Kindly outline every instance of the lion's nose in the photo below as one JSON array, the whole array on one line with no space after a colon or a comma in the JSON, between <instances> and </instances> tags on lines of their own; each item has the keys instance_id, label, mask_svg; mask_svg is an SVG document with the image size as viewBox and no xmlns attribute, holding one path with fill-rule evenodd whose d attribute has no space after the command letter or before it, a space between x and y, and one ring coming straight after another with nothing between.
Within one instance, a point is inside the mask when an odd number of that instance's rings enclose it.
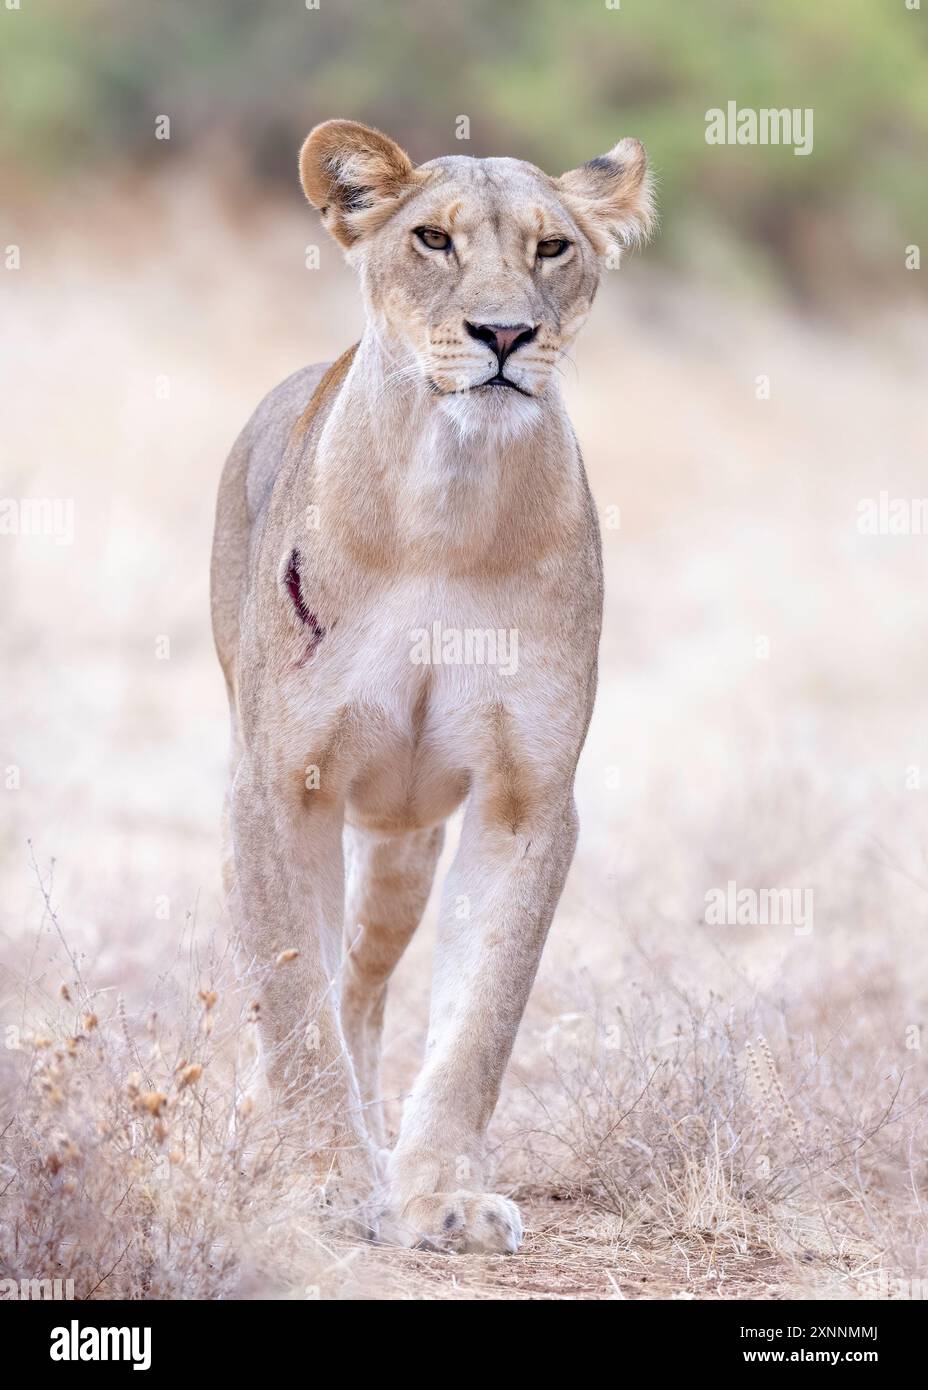
<instances>
[{"instance_id":1,"label":"lion's nose","mask_svg":"<svg viewBox=\"0 0 928 1390\"><path fill-rule=\"evenodd\" d=\"M506 359L520 347L532 341L537 331L537 326L522 324L509 325L490 323L477 323L465 321L466 330L471 337L488 345L495 352L500 370Z\"/></svg>"}]
</instances>

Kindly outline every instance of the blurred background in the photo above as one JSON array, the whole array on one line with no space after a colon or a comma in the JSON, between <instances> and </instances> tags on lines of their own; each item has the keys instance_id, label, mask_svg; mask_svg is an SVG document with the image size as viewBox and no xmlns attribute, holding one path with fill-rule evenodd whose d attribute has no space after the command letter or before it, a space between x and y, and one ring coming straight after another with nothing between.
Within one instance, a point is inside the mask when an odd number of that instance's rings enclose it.
<instances>
[{"instance_id":1,"label":"blurred background","mask_svg":"<svg viewBox=\"0 0 928 1390\"><path fill-rule=\"evenodd\" d=\"M714 999L741 1039L759 1009L794 1111L829 1130L867 1135L896 1095L906 1122L855 1158L858 1206L833 1209L860 1268L926 1273L924 1142L928 749L927 540L912 524L885 535L861 533L861 502L928 495L924 386L928 317L920 255L928 215L926 15L903 4L653 0L424 3L180 1L48 0L0 11L2 498L14 502L0 533L2 624L0 1021L20 1027L61 1025L59 986L71 969L42 891L49 894L71 949L99 984L101 1018L119 1008L132 1029L177 998L165 984L195 929L219 940L227 928L218 870L227 713L208 623L208 560L216 482L230 444L264 392L303 363L335 358L363 329L356 283L298 189L296 151L313 123L339 115L381 126L421 161L445 153L518 155L557 175L632 134L644 140L657 175L662 227L654 244L610 272L563 382L604 526L607 596L599 700L579 773L580 845L496 1121L512 1190L522 1184L539 1229L552 1192L528 1181L524 1088L541 1095L552 1037L571 1048L608 995L612 1011L638 1010L654 1033L641 1056L672 1045L681 998ZM432 911L400 972L388 1015L390 1094L403 1093L424 1035ZM737 106L813 109L814 149L706 144L707 109ZM706 925L706 893L728 883L814 892L814 927ZM73 533L15 534L24 498L73 506ZM814 1267L789 1280L848 1278L833 1243L805 1234ZM703 1244L683 1268L666 1254L678 1290L711 1290ZM594 1260L583 1296L614 1296ZM777 1243L754 1288L777 1291ZM678 1211L666 1241L691 1239ZM657 1219L646 1181L635 1198Z\"/></svg>"},{"instance_id":2,"label":"blurred background","mask_svg":"<svg viewBox=\"0 0 928 1390\"><path fill-rule=\"evenodd\" d=\"M388 131L421 161L449 148L458 115L470 116L470 136L461 153L518 155L557 173L610 146L627 130L645 140L660 177L666 230L654 254L682 266L791 286L802 293L902 287L899 258L885 255L880 247L913 235L928 211L928 189L916 169L928 127L924 26L916 7L848 0L839 7L784 0L774 6L728 0L659 0L610 6L608 0L511 0L505 7L479 0L439 8L423 0L373 6L360 0L274 0L257 8L247 0L206 0L192 9L176 0L149 7L126 0L51 0L6 17L0 62L5 110L0 148L19 187L43 192L50 185L162 173L169 152L153 138L156 114L171 115L170 159L195 161L199 174L245 202L245 180L261 181L250 195L293 190L294 153L311 124L331 112L357 114ZM703 112L732 98L743 107L815 107L815 158L796 158L791 149L718 149L705 143Z\"/></svg>"}]
</instances>

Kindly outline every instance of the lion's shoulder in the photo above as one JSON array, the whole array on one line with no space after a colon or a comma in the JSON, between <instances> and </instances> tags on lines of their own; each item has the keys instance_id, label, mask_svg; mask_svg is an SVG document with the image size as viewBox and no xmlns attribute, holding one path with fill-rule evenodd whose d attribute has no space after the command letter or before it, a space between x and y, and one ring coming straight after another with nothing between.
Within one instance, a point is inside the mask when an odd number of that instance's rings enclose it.
<instances>
[{"instance_id":1,"label":"lion's shoulder","mask_svg":"<svg viewBox=\"0 0 928 1390\"><path fill-rule=\"evenodd\" d=\"M324 362L310 365L296 371L268 392L258 405L245 428L248 461L246 487L248 513L254 519L267 504L292 432L316 394L332 363Z\"/></svg>"},{"instance_id":2,"label":"lion's shoulder","mask_svg":"<svg viewBox=\"0 0 928 1390\"><path fill-rule=\"evenodd\" d=\"M356 351L354 347L334 362L313 363L291 374L264 396L234 443L223 470L217 502L212 565L212 595L214 628L220 656L228 676L237 643L240 604L247 570L249 552L294 438L309 429L330 407Z\"/></svg>"},{"instance_id":3,"label":"lion's shoulder","mask_svg":"<svg viewBox=\"0 0 928 1390\"><path fill-rule=\"evenodd\" d=\"M291 441L305 435L315 422L324 419L348 371L357 349L355 344L333 362L313 364L293 373L263 398L246 427L248 457L247 497L250 516L255 517L268 502L282 461Z\"/></svg>"}]
</instances>

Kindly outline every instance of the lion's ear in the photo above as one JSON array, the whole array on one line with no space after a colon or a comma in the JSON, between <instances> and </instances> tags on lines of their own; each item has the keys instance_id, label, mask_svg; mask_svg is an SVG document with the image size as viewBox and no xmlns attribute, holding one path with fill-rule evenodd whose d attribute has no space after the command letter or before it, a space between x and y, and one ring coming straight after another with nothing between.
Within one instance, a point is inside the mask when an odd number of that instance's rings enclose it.
<instances>
[{"instance_id":1,"label":"lion's ear","mask_svg":"<svg viewBox=\"0 0 928 1390\"><path fill-rule=\"evenodd\" d=\"M342 245L349 247L382 225L406 196L413 192L423 179L403 150L381 132L352 121L335 119L316 126L303 144L299 163L302 186L309 202L319 210L328 229Z\"/></svg>"},{"instance_id":2,"label":"lion's ear","mask_svg":"<svg viewBox=\"0 0 928 1390\"><path fill-rule=\"evenodd\" d=\"M595 158L586 164L563 175L557 182L563 198L600 254L605 255L646 240L653 229L656 219L651 177L644 145L634 138L624 138L606 154Z\"/></svg>"}]
</instances>

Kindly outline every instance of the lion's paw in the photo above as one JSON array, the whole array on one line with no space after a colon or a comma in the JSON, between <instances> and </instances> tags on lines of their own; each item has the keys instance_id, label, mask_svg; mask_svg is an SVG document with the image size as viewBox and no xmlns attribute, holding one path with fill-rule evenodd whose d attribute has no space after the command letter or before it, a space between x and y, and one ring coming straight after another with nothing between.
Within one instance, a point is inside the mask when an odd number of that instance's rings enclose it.
<instances>
[{"instance_id":1,"label":"lion's paw","mask_svg":"<svg viewBox=\"0 0 928 1390\"><path fill-rule=\"evenodd\" d=\"M409 1202L398 1220L384 1223L381 1235L404 1246L452 1253L515 1253L524 1237L519 1209L511 1200L498 1195L459 1191L452 1193L440 1193L414 1198Z\"/></svg>"}]
</instances>

